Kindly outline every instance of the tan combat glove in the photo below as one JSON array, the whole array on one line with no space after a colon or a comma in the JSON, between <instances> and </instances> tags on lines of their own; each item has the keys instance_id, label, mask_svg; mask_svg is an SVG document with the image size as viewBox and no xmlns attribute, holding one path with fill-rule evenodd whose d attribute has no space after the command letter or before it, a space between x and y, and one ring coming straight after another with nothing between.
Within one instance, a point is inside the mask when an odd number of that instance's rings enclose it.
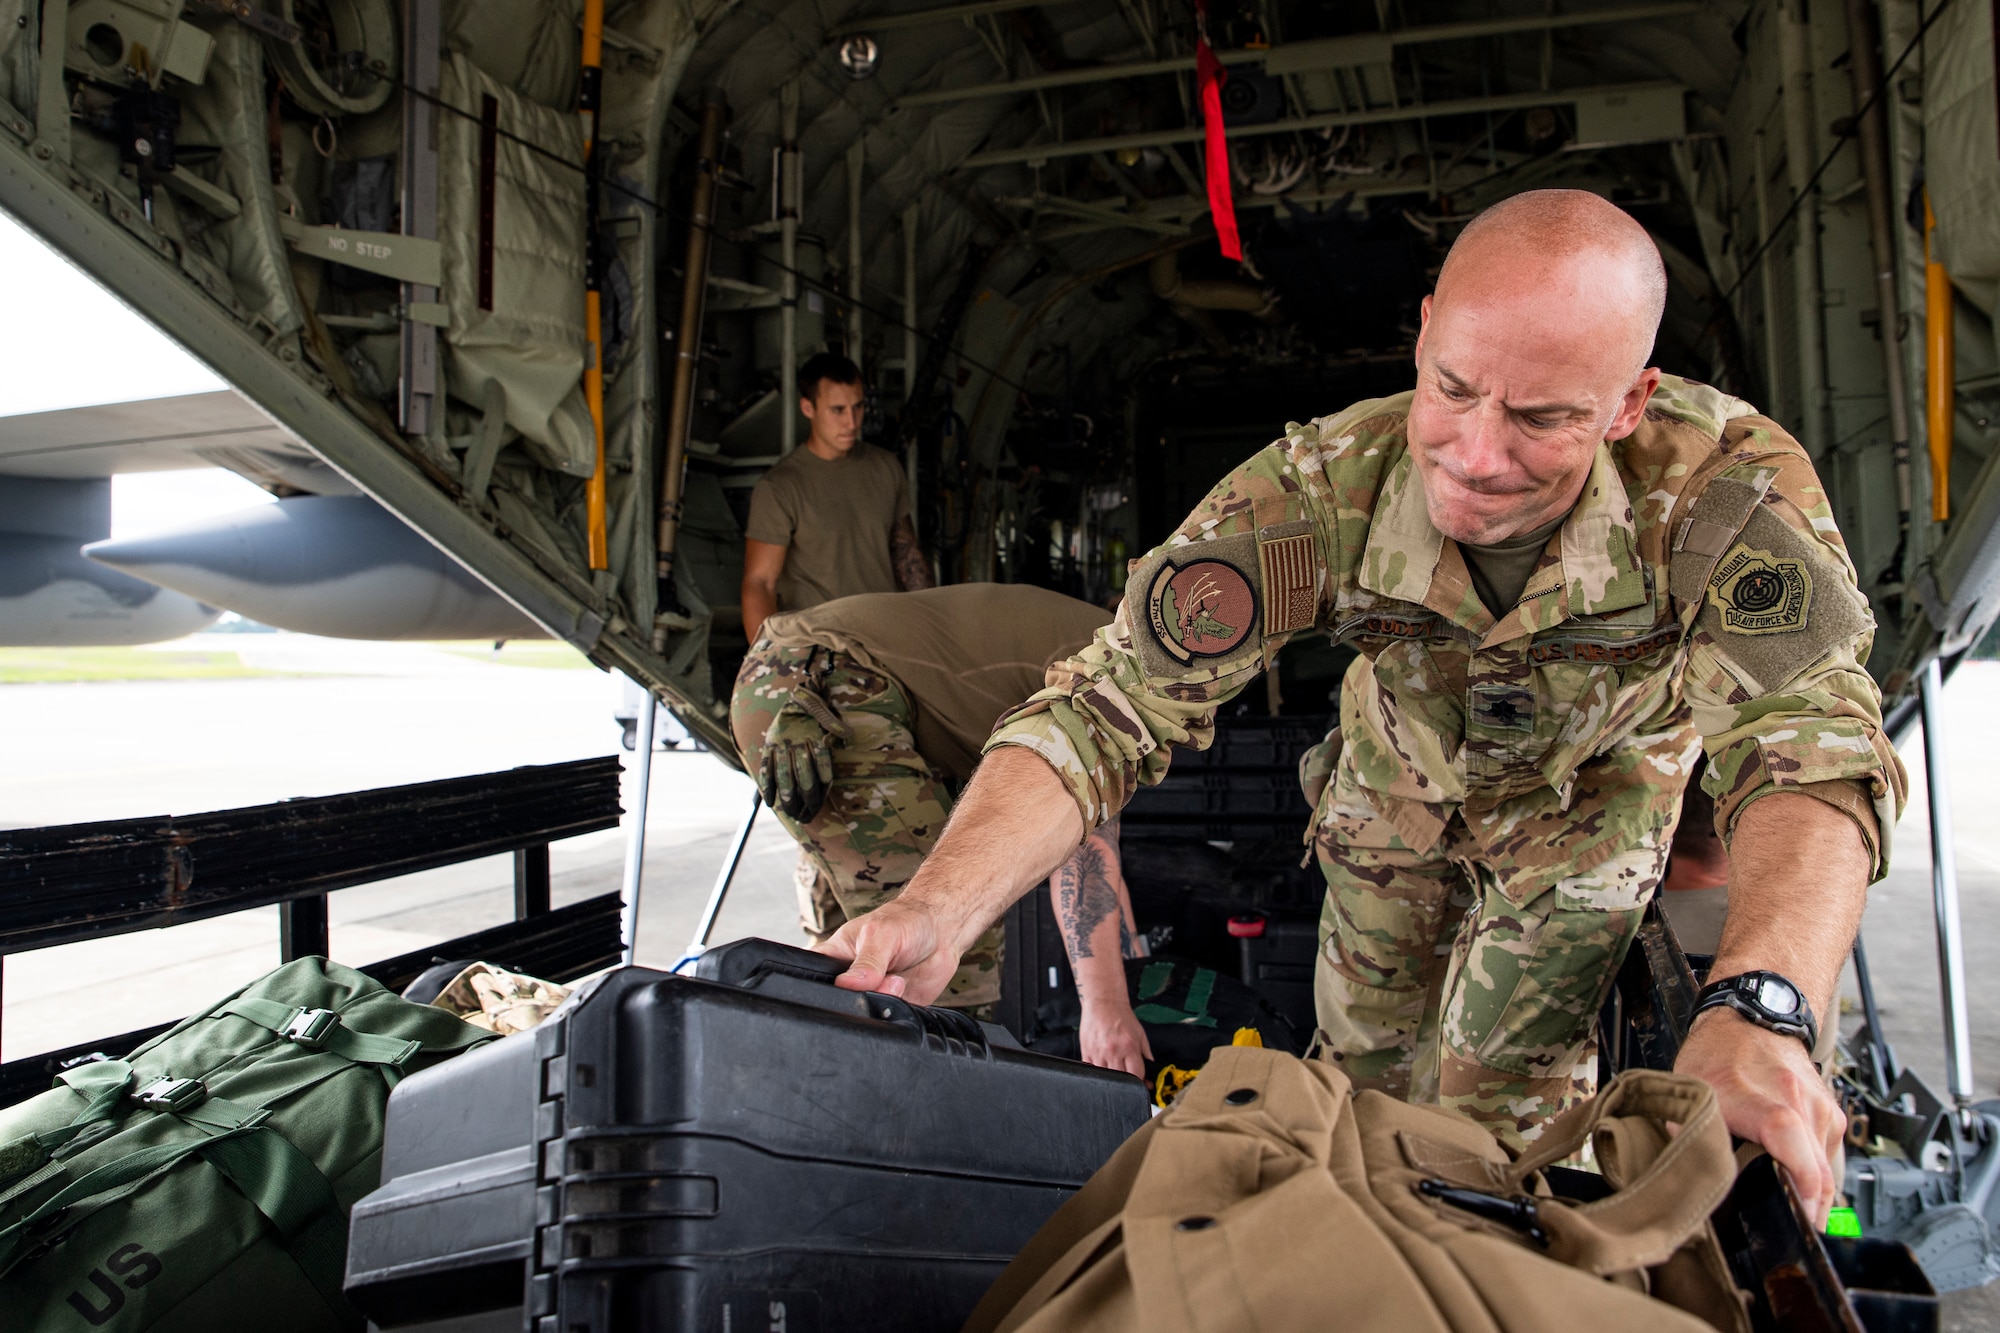
<instances>
[{"instance_id":1,"label":"tan combat glove","mask_svg":"<svg viewBox=\"0 0 2000 1333\"><path fill-rule=\"evenodd\" d=\"M835 715L822 696L807 685L796 687L789 702L774 717L766 733L759 769L755 776L761 797L767 806L799 822L810 822L822 809L833 778L833 739L851 740L852 730Z\"/></svg>"}]
</instances>

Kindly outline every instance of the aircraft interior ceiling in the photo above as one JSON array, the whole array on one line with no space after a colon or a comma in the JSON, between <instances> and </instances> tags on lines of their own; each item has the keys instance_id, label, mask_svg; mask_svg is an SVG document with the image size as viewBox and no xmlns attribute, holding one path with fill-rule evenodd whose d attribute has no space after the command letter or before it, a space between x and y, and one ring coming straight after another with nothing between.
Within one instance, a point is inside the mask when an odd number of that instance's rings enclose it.
<instances>
[{"instance_id":1,"label":"aircraft interior ceiling","mask_svg":"<svg viewBox=\"0 0 2000 1333\"><path fill-rule=\"evenodd\" d=\"M155 321L369 496L395 512L551 632L663 691L714 746L729 750L720 710L742 643L736 591L749 489L804 430L785 406L804 357L840 349L863 364L873 439L907 460L920 535L944 579L1035 581L1100 600L1215 478L1294 421L1407 387L1418 306L1459 227L1482 207L1523 189L1562 185L1601 192L1646 224L1668 261L1671 294L1655 362L1749 398L1813 451L1881 626L1871 667L1895 703L1929 655L1962 653L1999 612L2000 494L1990 415L2000 379L1991 320L2000 288L1992 7L1969 0L1666 0L1290 3L1280 0L930 0L609 0L598 36L581 0L340 0L243 10L101 0L0 0L0 201ZM1219 91L1241 262L1223 258L1211 206L1197 48L1203 33L1226 74ZM1323 713L1324 694L1287 683L1268 702ZM599 111L578 116L598 78L582 69L601 43Z\"/></svg>"}]
</instances>

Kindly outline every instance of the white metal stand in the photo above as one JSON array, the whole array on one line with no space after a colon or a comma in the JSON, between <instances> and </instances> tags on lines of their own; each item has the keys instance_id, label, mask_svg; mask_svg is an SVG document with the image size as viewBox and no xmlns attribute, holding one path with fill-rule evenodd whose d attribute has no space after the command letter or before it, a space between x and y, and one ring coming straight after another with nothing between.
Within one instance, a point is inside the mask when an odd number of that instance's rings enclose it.
<instances>
[{"instance_id":1,"label":"white metal stand","mask_svg":"<svg viewBox=\"0 0 2000 1333\"><path fill-rule=\"evenodd\" d=\"M761 807L761 799L753 788L749 809L722 864L695 932L682 957L674 966L675 971L704 952L753 830Z\"/></svg>"},{"instance_id":2,"label":"white metal stand","mask_svg":"<svg viewBox=\"0 0 2000 1333\"><path fill-rule=\"evenodd\" d=\"M637 723L637 737L634 750L637 780L622 884L624 961L628 966L635 962L639 917L645 839L658 708L650 690L645 690Z\"/></svg>"},{"instance_id":3,"label":"white metal stand","mask_svg":"<svg viewBox=\"0 0 2000 1333\"><path fill-rule=\"evenodd\" d=\"M1933 897L1943 1008L1949 1092L1961 1113L1971 1106L1974 1089L1960 911L1956 877L1943 723L1940 714L1942 675L1939 661L1933 656L1920 676L1920 698L1925 746L1927 797L1929 807Z\"/></svg>"}]
</instances>

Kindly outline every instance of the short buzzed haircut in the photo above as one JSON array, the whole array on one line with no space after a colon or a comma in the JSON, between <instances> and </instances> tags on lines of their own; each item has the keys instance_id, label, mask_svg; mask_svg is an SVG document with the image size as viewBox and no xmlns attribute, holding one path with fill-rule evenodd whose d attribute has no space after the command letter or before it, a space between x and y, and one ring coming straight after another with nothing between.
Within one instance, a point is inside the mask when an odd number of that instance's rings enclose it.
<instances>
[{"instance_id":1,"label":"short buzzed haircut","mask_svg":"<svg viewBox=\"0 0 2000 1333\"><path fill-rule=\"evenodd\" d=\"M807 360L797 373L797 390L802 398L816 403L820 386L823 381L846 385L858 385L863 381L859 367L847 356L823 351Z\"/></svg>"},{"instance_id":2,"label":"short buzzed haircut","mask_svg":"<svg viewBox=\"0 0 2000 1333\"><path fill-rule=\"evenodd\" d=\"M1513 243L1533 247L1523 253L1549 256L1596 250L1629 260L1640 281L1648 327L1656 331L1664 314L1668 281L1664 262L1649 233L1631 215L1593 192L1569 189L1541 189L1516 194L1480 212L1461 231L1439 275L1438 286L1444 288L1456 257L1471 242Z\"/></svg>"}]
</instances>

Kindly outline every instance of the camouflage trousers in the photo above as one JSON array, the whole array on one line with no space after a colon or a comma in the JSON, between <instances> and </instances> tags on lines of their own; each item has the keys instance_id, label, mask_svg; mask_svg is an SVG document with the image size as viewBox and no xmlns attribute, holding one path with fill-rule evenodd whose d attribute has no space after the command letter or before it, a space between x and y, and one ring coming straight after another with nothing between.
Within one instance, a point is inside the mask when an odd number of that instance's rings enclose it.
<instances>
[{"instance_id":1,"label":"camouflage trousers","mask_svg":"<svg viewBox=\"0 0 2000 1333\"><path fill-rule=\"evenodd\" d=\"M803 926L818 939L896 896L934 846L951 808L951 796L914 745L911 704L900 682L836 650L778 648L760 640L745 659L732 697L731 720L747 771L756 772L769 723L800 685L810 682L853 733L850 739L833 738L834 776L825 805L811 821L775 815L801 847L800 890ZM996 924L970 948L938 1004L978 1010L999 1000L1004 930Z\"/></svg>"},{"instance_id":2,"label":"camouflage trousers","mask_svg":"<svg viewBox=\"0 0 2000 1333\"><path fill-rule=\"evenodd\" d=\"M1513 1149L1533 1140L1554 1117L1596 1092L1596 1018L1663 873L1672 829L1640 836L1628 849L1521 902L1510 898L1456 817L1439 845L1427 853L1353 846L1327 821L1316 833L1317 859L1330 884L1321 922L1314 991L1323 1049L1356 1083L1413 1101L1442 1104L1477 1118Z\"/></svg>"}]
</instances>

